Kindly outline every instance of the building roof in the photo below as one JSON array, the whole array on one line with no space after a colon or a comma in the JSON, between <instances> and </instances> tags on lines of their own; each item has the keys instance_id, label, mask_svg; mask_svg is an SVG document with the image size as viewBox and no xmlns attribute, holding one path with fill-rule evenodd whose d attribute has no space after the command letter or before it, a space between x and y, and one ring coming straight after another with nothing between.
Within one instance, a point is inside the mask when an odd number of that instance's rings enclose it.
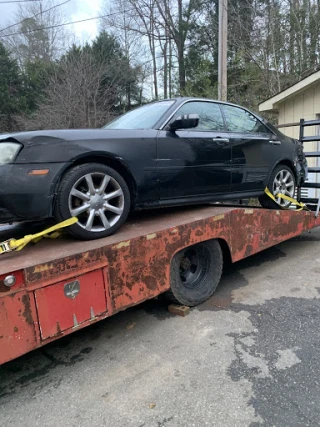
<instances>
[{"instance_id":1,"label":"building roof","mask_svg":"<svg viewBox=\"0 0 320 427\"><path fill-rule=\"evenodd\" d=\"M264 111L276 111L279 109L279 105L284 102L288 99L299 94L312 86L320 81L320 70L315 72L303 79L293 85L270 98L259 104L259 111L263 112Z\"/></svg>"}]
</instances>

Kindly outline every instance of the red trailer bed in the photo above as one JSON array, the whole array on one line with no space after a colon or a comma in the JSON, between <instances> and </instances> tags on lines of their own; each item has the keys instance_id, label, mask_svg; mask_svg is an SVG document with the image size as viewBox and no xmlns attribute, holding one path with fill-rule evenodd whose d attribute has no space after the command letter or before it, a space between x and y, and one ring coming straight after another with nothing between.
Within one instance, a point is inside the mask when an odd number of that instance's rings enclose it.
<instances>
[{"instance_id":1,"label":"red trailer bed","mask_svg":"<svg viewBox=\"0 0 320 427\"><path fill-rule=\"evenodd\" d=\"M316 219L313 212L284 210L279 211L255 208L225 207L197 207L146 213L134 217L115 235L104 239L87 242L77 241L69 237L57 240L43 240L36 244L26 247L23 251L6 254L0 257L0 365L60 337L160 294L170 289L171 262L175 254L185 248L216 238L223 248L228 251L233 262L237 261L296 236L319 225L320 219ZM6 286L9 276L14 276L15 284L10 287Z\"/></svg>"}]
</instances>

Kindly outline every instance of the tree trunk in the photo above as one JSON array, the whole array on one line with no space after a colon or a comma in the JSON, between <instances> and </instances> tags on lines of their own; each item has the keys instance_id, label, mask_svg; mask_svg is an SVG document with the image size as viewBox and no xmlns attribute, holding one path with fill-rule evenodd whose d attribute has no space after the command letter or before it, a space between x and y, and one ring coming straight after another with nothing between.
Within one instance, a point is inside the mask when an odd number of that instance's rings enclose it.
<instances>
[{"instance_id":1,"label":"tree trunk","mask_svg":"<svg viewBox=\"0 0 320 427\"><path fill-rule=\"evenodd\" d=\"M158 100L158 88L157 69L156 57L155 48L155 44L154 37L152 37L151 42L151 46L152 46L151 50L152 54L153 72L154 85L155 95L155 99Z\"/></svg>"},{"instance_id":2,"label":"tree trunk","mask_svg":"<svg viewBox=\"0 0 320 427\"><path fill-rule=\"evenodd\" d=\"M167 99L168 97L168 52L168 29L166 24L165 29L165 42L163 50L164 64L163 78L164 84L164 98Z\"/></svg>"},{"instance_id":3,"label":"tree trunk","mask_svg":"<svg viewBox=\"0 0 320 427\"><path fill-rule=\"evenodd\" d=\"M178 54L179 78L180 95L183 95L185 91L186 85L186 73L185 69L184 46L184 40L183 17L183 9L182 0L178 0L178 17L179 21L178 28L177 46Z\"/></svg>"},{"instance_id":4,"label":"tree trunk","mask_svg":"<svg viewBox=\"0 0 320 427\"><path fill-rule=\"evenodd\" d=\"M169 89L169 98L172 98L172 42L170 37L169 42L169 63L168 67L169 67L168 71L168 75L169 83L168 81Z\"/></svg>"},{"instance_id":5,"label":"tree trunk","mask_svg":"<svg viewBox=\"0 0 320 427\"><path fill-rule=\"evenodd\" d=\"M295 36L296 38L295 31L295 25L294 10L294 6L293 2L290 2L290 21L289 19L290 30L289 55L290 73L292 74L294 73L295 65Z\"/></svg>"},{"instance_id":6,"label":"tree trunk","mask_svg":"<svg viewBox=\"0 0 320 427\"><path fill-rule=\"evenodd\" d=\"M153 70L154 88L155 93L154 93L156 101L157 99L158 101L158 88L157 69L156 56L156 52L154 34L154 17L153 12L150 18L151 19L150 32L148 35L150 49L152 57Z\"/></svg>"}]
</instances>

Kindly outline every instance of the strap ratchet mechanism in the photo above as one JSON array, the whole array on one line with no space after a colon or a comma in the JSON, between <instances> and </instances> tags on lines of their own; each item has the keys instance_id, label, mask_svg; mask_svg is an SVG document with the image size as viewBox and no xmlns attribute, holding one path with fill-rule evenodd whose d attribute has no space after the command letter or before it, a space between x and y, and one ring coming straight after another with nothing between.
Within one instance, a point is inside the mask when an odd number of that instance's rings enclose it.
<instances>
[{"instance_id":1,"label":"strap ratchet mechanism","mask_svg":"<svg viewBox=\"0 0 320 427\"><path fill-rule=\"evenodd\" d=\"M1 243L0 244L0 254L5 253L11 252L12 251L11 246L11 242L15 239L10 239Z\"/></svg>"},{"instance_id":2,"label":"strap ratchet mechanism","mask_svg":"<svg viewBox=\"0 0 320 427\"><path fill-rule=\"evenodd\" d=\"M51 238L51 239L59 237L61 233L60 234L60 229L68 227L78 222L78 219L75 217L69 219L55 225L41 232L31 235L27 235L20 239L10 239L0 243L0 255L14 251L19 251L23 249L28 243L32 242L37 242L43 238Z\"/></svg>"}]
</instances>

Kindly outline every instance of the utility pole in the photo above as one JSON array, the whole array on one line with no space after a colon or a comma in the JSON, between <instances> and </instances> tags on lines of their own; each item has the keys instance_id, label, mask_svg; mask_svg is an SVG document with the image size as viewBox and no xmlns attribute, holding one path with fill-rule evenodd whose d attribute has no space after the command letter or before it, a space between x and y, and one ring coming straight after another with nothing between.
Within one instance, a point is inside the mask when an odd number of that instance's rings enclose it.
<instances>
[{"instance_id":1,"label":"utility pole","mask_svg":"<svg viewBox=\"0 0 320 427\"><path fill-rule=\"evenodd\" d=\"M218 64L218 99L222 101L227 101L227 44L228 22L228 0L219 0L219 41Z\"/></svg>"}]
</instances>

